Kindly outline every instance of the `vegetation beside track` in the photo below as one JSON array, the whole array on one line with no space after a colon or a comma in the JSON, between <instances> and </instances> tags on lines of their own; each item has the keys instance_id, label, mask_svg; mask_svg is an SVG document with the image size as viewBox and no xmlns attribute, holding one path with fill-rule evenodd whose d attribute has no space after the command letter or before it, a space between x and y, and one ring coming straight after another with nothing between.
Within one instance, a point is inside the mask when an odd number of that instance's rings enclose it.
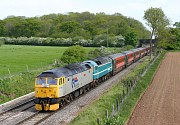
<instances>
[{"instance_id":1,"label":"vegetation beside track","mask_svg":"<svg viewBox=\"0 0 180 125\"><path fill-rule=\"evenodd\" d=\"M106 115L105 116L105 111L108 110L110 114L111 110L111 108L112 104L116 104L116 98L121 94L122 94L124 87L123 89L123 84L120 82L116 84L111 88L104 93L104 95L94 102L87 107L83 112L79 114L79 116L74 119L70 124L71 125L80 125L78 124L84 125L88 125L97 124L97 118L104 119L105 119ZM134 68L136 69L133 69L131 73L129 73L124 79L123 77L123 82L124 80L128 80L130 79L137 74L142 71L142 69L149 64L149 59L147 59L143 62L140 62L142 63ZM133 103L131 104L128 103L124 105L124 109L125 108L128 106L133 107ZM128 110L123 110L122 108L122 113L125 114L129 113L128 112ZM105 121L105 125L107 122L107 124L111 122L111 119L107 120L109 121ZM122 121L124 121L125 118L123 117ZM129 109L131 112L131 108Z\"/></svg>"},{"instance_id":2,"label":"vegetation beside track","mask_svg":"<svg viewBox=\"0 0 180 125\"><path fill-rule=\"evenodd\" d=\"M121 111L115 116L111 118L110 118L103 123L103 125L124 125L126 123L130 116L135 106L142 94L142 92L143 94L153 79L154 76L156 71L157 71L160 64L163 59L166 52L164 50L161 54L149 68L146 73L140 80L137 84L136 86L130 95L129 95L124 103L125 104L121 107Z\"/></svg>"}]
</instances>

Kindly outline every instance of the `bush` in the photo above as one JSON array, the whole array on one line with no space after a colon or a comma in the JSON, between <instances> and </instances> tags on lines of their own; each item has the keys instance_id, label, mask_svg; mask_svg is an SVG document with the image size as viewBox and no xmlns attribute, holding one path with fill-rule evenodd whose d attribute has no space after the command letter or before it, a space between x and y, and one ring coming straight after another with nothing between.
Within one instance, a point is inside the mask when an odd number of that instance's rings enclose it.
<instances>
[{"instance_id":1,"label":"bush","mask_svg":"<svg viewBox=\"0 0 180 125\"><path fill-rule=\"evenodd\" d=\"M64 51L63 56L62 54L61 60L65 63L69 64L79 62L81 62L87 59L87 54L86 50L82 47L78 45L76 46L74 46L70 47Z\"/></svg>"},{"instance_id":2,"label":"bush","mask_svg":"<svg viewBox=\"0 0 180 125\"><path fill-rule=\"evenodd\" d=\"M103 46L99 47L101 48L97 48L93 50L88 53L88 59L92 59L97 57L100 56L105 56L111 54L111 52L107 50L107 48Z\"/></svg>"}]
</instances>

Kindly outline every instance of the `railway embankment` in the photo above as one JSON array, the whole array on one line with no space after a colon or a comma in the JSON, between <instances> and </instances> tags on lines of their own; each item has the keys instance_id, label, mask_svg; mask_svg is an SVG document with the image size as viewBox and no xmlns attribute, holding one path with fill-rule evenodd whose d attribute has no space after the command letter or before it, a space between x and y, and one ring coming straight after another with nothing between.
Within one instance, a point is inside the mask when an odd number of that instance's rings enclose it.
<instances>
[{"instance_id":1,"label":"railway embankment","mask_svg":"<svg viewBox=\"0 0 180 125\"><path fill-rule=\"evenodd\" d=\"M0 114L9 110L13 109L19 105L19 106L26 102L28 102L28 101L33 99L34 97L34 92L27 94L18 98L12 100L8 102L4 103L0 105Z\"/></svg>"},{"instance_id":2,"label":"railway embankment","mask_svg":"<svg viewBox=\"0 0 180 125\"><path fill-rule=\"evenodd\" d=\"M134 89L126 98L123 102L123 105L120 106L120 110L119 112L115 112L115 110L119 110L117 106L116 107L117 99L117 98L121 98L124 89L126 94L127 90L123 85L122 82L116 84L110 89L105 92L102 97L101 97L96 101L94 102L89 106L81 113L80 113L78 117L73 120L70 124L70 125L74 125L83 124L81 125L90 124L106 124L110 123L115 124L120 124L118 125L124 124L127 120L129 118L134 106L136 105L136 103L143 92L147 87L152 79L155 72L157 68L164 56L164 51L154 62L150 64L148 60L142 62L128 74L130 79L135 74L136 74L143 69L145 68L143 67L149 67L144 71L147 73L142 73L143 76L138 80Z\"/></svg>"}]
</instances>

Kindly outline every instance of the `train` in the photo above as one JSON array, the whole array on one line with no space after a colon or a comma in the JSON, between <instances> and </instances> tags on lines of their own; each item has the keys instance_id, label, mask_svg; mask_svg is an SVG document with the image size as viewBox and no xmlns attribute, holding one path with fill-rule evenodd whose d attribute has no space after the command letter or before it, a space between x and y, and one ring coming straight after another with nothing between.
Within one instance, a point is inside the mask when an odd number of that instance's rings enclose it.
<instances>
[{"instance_id":1,"label":"train","mask_svg":"<svg viewBox=\"0 0 180 125\"><path fill-rule=\"evenodd\" d=\"M145 56L149 53L150 53L150 47L141 47L139 48L138 48L127 51L106 56L98 57L94 59L90 60L88 60L78 63L70 64L65 66L52 69L43 72L38 75L35 79L35 97L34 101L36 110L43 111L53 111L57 110L81 95L87 92L112 76L115 75L133 63L137 61Z\"/></svg>"}]
</instances>

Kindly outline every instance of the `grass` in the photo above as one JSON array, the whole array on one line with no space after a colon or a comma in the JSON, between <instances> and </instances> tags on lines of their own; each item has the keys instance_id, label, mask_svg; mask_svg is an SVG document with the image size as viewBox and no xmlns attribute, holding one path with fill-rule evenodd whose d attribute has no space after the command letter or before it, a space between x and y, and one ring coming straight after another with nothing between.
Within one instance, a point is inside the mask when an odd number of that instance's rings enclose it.
<instances>
[{"instance_id":1,"label":"grass","mask_svg":"<svg viewBox=\"0 0 180 125\"><path fill-rule=\"evenodd\" d=\"M100 118L101 120L105 118L105 111L108 110L110 114L111 110L112 104L116 104L115 101L117 97L119 97L120 94L122 94L123 88L123 84L119 83L115 85L106 92L104 93L102 97L101 97L97 100L91 104L82 112L69 124L72 125L95 125L97 124L96 120L98 119L96 118ZM140 65L136 66L134 70L130 73L124 79L131 77L136 74L140 71L149 63L148 58L147 60L141 63Z\"/></svg>"},{"instance_id":2,"label":"grass","mask_svg":"<svg viewBox=\"0 0 180 125\"><path fill-rule=\"evenodd\" d=\"M10 73L12 73L11 74L29 70L31 70L43 67L53 63L55 59L59 59L67 47L59 47L41 46L31 46L13 45L4 45L0 47L0 76L6 75ZM86 50L89 51L95 48L87 47Z\"/></svg>"},{"instance_id":3,"label":"grass","mask_svg":"<svg viewBox=\"0 0 180 125\"><path fill-rule=\"evenodd\" d=\"M32 70L30 69L35 69L46 66L53 63L54 59L56 59L60 58L62 54L67 47L58 47L40 46L29 46L11 45L2 45L4 46L0 47L0 73L1 77L3 75L9 74L9 70L11 74L23 71L27 71L27 69Z\"/></svg>"}]
</instances>

